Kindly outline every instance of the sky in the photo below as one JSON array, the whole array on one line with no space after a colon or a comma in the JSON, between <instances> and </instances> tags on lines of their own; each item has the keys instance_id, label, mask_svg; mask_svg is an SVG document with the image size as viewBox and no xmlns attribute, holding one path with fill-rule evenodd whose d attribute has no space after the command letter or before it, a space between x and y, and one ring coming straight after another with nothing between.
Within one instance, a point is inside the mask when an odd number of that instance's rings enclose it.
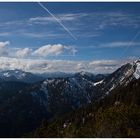
<instances>
[{"instance_id":1,"label":"sky","mask_svg":"<svg viewBox=\"0 0 140 140\"><path fill-rule=\"evenodd\" d=\"M138 59L140 52L140 3L122 3L108 2L104 3L98 2L44 2L40 3L34 2L11 2L4 3L0 2L0 66L2 70L9 69L20 69L33 72L54 72L58 71L67 72L73 72L86 71L94 73L108 73L112 72L125 63L134 59Z\"/></svg>"}]
</instances>

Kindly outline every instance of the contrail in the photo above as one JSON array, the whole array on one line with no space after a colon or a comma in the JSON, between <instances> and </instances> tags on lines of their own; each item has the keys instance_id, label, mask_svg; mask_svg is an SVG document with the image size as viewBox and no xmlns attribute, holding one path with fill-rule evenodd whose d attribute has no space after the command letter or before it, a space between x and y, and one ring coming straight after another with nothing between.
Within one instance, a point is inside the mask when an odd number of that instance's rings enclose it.
<instances>
[{"instance_id":1,"label":"contrail","mask_svg":"<svg viewBox=\"0 0 140 140\"><path fill-rule=\"evenodd\" d=\"M38 2L37 2L40 6L52 16L60 25L61 26L62 26L65 31L74 39L77 40L77 39L70 31L67 27L63 24L62 23L57 17L48 10L49 9L45 7L42 3Z\"/></svg>"},{"instance_id":2,"label":"contrail","mask_svg":"<svg viewBox=\"0 0 140 140\"><path fill-rule=\"evenodd\" d=\"M132 39L129 43L125 50L124 50L122 55L129 49L134 41L140 33L140 30L139 30Z\"/></svg>"}]
</instances>

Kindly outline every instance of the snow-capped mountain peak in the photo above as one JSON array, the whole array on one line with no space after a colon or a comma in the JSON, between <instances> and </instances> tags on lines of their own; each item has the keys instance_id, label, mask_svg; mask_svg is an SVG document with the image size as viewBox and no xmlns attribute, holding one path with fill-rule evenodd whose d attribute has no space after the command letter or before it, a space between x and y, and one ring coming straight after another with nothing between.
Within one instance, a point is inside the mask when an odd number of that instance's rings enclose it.
<instances>
[{"instance_id":1,"label":"snow-capped mountain peak","mask_svg":"<svg viewBox=\"0 0 140 140\"><path fill-rule=\"evenodd\" d=\"M14 77L18 79L20 79L26 76L26 72L25 72L21 70L7 70L5 71L1 71L0 74L1 77Z\"/></svg>"},{"instance_id":2,"label":"snow-capped mountain peak","mask_svg":"<svg viewBox=\"0 0 140 140\"><path fill-rule=\"evenodd\" d=\"M138 60L134 62L134 70L135 70L133 75L134 75L135 78L138 79L140 78L140 60Z\"/></svg>"},{"instance_id":3,"label":"snow-capped mountain peak","mask_svg":"<svg viewBox=\"0 0 140 140\"><path fill-rule=\"evenodd\" d=\"M31 82L35 82L45 79L43 77L33 74L29 72L27 72L17 69L13 70L10 70L0 71L0 80L3 81L17 81L31 83L29 82L33 83Z\"/></svg>"}]
</instances>

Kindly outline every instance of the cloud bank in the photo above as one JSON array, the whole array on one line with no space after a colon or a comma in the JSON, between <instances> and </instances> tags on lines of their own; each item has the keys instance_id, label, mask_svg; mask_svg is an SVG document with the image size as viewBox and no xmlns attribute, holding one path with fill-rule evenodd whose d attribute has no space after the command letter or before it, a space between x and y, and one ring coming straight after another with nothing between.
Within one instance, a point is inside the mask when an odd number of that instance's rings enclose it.
<instances>
[{"instance_id":1,"label":"cloud bank","mask_svg":"<svg viewBox=\"0 0 140 140\"><path fill-rule=\"evenodd\" d=\"M51 72L63 72L72 73L76 72L85 71L90 72L95 74L100 73L110 73L114 71L122 65L127 62L129 61L127 60L123 60L125 61L119 60L99 60L89 61L63 60L49 59L49 56L61 56L62 54L69 55L74 55L78 51L73 47L60 44L52 44L54 45L49 44L36 48L38 49L24 48L8 48L8 44L9 46L10 44L9 40L4 42L0 42L0 70L19 69L26 71L38 73ZM119 43L113 42L115 43L110 43L110 46L121 46L121 43ZM137 45L140 43L136 43L133 45ZM126 45L126 43L122 43L123 45ZM109 46L109 42L108 45L106 46Z\"/></svg>"},{"instance_id":2,"label":"cloud bank","mask_svg":"<svg viewBox=\"0 0 140 140\"><path fill-rule=\"evenodd\" d=\"M127 61L113 60L103 60L85 61L78 61L60 60L40 60L28 59L10 58L4 57L0 57L0 66L1 70L14 69L22 69L22 70L36 73L53 72L61 72L72 73L76 72L85 71L90 72L95 74L102 73L110 73L117 69L118 68Z\"/></svg>"},{"instance_id":3,"label":"cloud bank","mask_svg":"<svg viewBox=\"0 0 140 140\"><path fill-rule=\"evenodd\" d=\"M33 58L31 57L39 58L37 57L42 58L50 56L57 56L62 54L69 55L75 55L75 54L77 51L74 47L70 46L68 46L60 44L55 44L51 45L51 44L44 45L33 50L33 49L27 47L25 48L13 48L15 47L8 48L8 45L11 43L8 41L4 41L6 42L0 42L0 54L1 58L3 56L11 57L26 58Z\"/></svg>"}]
</instances>

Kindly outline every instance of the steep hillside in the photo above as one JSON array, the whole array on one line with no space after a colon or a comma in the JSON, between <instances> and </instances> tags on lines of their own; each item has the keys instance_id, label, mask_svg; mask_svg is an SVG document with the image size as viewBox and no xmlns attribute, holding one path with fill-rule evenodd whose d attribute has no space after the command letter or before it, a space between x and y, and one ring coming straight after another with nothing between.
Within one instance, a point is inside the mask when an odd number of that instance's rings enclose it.
<instances>
[{"instance_id":1,"label":"steep hillside","mask_svg":"<svg viewBox=\"0 0 140 140\"><path fill-rule=\"evenodd\" d=\"M64 117L52 122L44 121L43 122L41 126L35 131L29 135L26 136L29 137L140 137L140 79L129 83L126 87L122 86L113 90L111 94L100 100L92 104L85 107L83 107L75 111Z\"/></svg>"}]
</instances>

